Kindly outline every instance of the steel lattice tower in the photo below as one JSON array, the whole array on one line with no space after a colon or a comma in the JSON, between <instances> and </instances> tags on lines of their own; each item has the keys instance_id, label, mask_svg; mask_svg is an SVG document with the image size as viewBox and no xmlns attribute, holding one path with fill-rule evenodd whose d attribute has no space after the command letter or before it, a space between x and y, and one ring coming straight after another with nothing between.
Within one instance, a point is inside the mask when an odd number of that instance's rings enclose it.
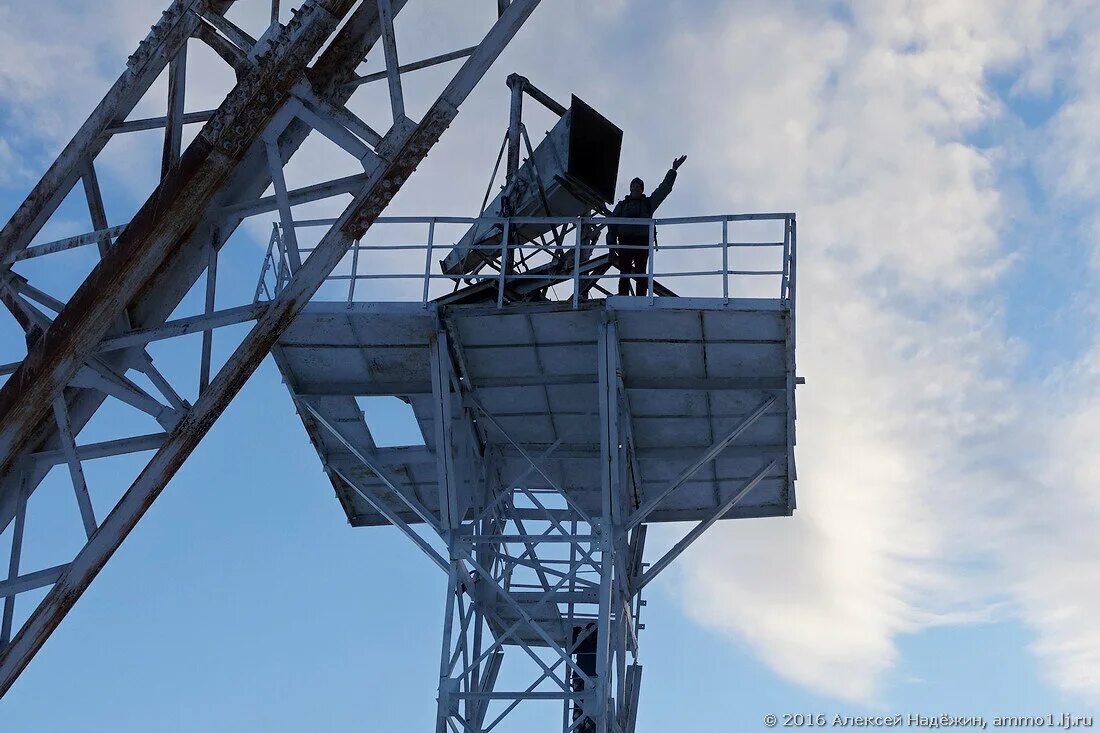
<instances>
[{"instance_id":1,"label":"steel lattice tower","mask_svg":"<svg viewBox=\"0 0 1100 733\"><path fill-rule=\"evenodd\" d=\"M337 497L353 526L395 525L446 575L447 584L436 732L493 730L520 704L560 704L560 730L602 733L634 731L641 680L639 641L642 589L718 519L790 515L794 506L794 390L795 220L793 214L747 214L672 220L617 220L649 227L649 296L590 299L613 262L595 250L615 181L608 157L596 173L578 166L579 154L603 156L578 129L607 122L576 98L568 109L514 75L505 189L478 218L384 218L381 213L454 119L462 103L539 3L535 0L497 0L495 19L477 44L402 65L393 24L407 0L306 0L285 26L273 1L271 23L257 39L226 17L234 0L175 0L129 60L126 69L0 233L0 297L26 334L27 354L0 368L8 376L0 391L0 532L10 529L12 542L0 630L0 695L5 693L265 357L272 353ZM66 466L87 538L72 560L51 568L22 567L27 503L51 468ZM160 181L130 222L108 222L95 163L113 136L163 128ZM245 218L277 216L258 286L226 306L216 280L220 253ZM657 224L719 226L721 243L705 245L721 257L721 267L665 277L654 269ZM237 83L215 110L187 111L184 104L188 42L205 43L233 69ZM298 188L289 187L283 168L313 132L353 157L363 172ZM54 297L20 273L21 262L97 246L100 260L68 299ZM82 468L87 461L128 454L150 457L107 516L96 517ZM408 405L425 440L417 446L378 447L358 398L396 397ZM425 226L425 244L407 247L424 266L412 274L373 258L368 234L388 224ZM99 442L78 442L79 434L107 404L122 403L155 419L161 430ZM202 333L194 389L166 376L149 355L150 343ZM419 69L452 62L458 68L419 122L406 114L401 80ZM94 231L61 240L31 244L80 183ZM347 106L358 89L374 81L388 85L390 127L377 131ZM561 115L560 133L534 149L520 120L524 93ZM652 565L644 561L647 527L655 522L686 522L693 527ZM773 270L735 271L729 260L732 247L774 247L782 260ZM131 120L133 109L162 74L168 75L168 105L163 117ZM293 207L348 193L352 201L336 219L302 221ZM731 297L730 277L775 275L779 291L766 297ZM722 296L678 297L668 287L688 275L714 276ZM220 369L211 355L216 330L251 324ZM382 283L399 276L415 280L414 302L392 302ZM735 243L730 228L763 224L778 227L770 240ZM442 227L469 227L450 256L436 264ZM15 608L21 594L47 588L46 596L17 627ZM180 317L175 311L197 284L206 292L202 312ZM307 225L324 228L317 245L300 246L297 233ZM380 53L386 70L360 76L356 66ZM202 132L183 150L183 126L201 123ZM326 286L347 282L347 297L335 302ZM610 175L610 192L584 182Z\"/></svg>"}]
</instances>

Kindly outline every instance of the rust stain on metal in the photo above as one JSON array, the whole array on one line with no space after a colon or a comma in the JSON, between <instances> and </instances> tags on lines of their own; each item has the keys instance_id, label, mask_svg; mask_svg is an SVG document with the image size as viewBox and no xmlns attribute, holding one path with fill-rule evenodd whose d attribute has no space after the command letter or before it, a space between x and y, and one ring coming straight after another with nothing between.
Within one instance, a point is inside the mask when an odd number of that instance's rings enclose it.
<instances>
[{"instance_id":1,"label":"rust stain on metal","mask_svg":"<svg viewBox=\"0 0 1100 733\"><path fill-rule=\"evenodd\" d=\"M266 48L261 51L252 72L241 80L168 176L153 193L108 254L82 284L51 327L0 391L0 420L8 429L0 448L0 474L5 473L27 443L36 424L43 419L53 399L69 381L107 329L165 260L188 240L211 199L289 93L290 87L303 75L305 66L354 2L350 0L333 0L324 4L308 3L292 22L271 37Z\"/></svg>"},{"instance_id":2,"label":"rust stain on metal","mask_svg":"<svg viewBox=\"0 0 1100 733\"><path fill-rule=\"evenodd\" d=\"M340 232L350 241L359 240L385 209L396 194L424 159L456 116L458 110L437 107L432 110L418 126L384 173L383 179L374 188L343 227Z\"/></svg>"}]
</instances>

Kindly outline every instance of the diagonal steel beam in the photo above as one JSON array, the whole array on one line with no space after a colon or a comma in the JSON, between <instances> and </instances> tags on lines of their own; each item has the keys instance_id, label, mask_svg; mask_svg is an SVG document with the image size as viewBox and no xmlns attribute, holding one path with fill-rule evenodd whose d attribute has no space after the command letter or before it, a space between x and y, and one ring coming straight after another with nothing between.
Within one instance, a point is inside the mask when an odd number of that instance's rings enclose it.
<instances>
[{"instance_id":1,"label":"diagonal steel beam","mask_svg":"<svg viewBox=\"0 0 1100 733\"><path fill-rule=\"evenodd\" d=\"M302 407L352 454L361 464L372 472L385 484L387 488L438 534L442 534L440 520L418 501L413 491L405 486L381 466L379 461L348 439L344 434L322 415L306 400L298 398L297 403ZM355 489L357 485L341 473L341 478Z\"/></svg>"},{"instance_id":2,"label":"diagonal steel beam","mask_svg":"<svg viewBox=\"0 0 1100 733\"><path fill-rule=\"evenodd\" d=\"M624 531L628 531L640 525L664 499L689 479L702 467L718 456L722 451L747 430L777 402L777 397L773 395L767 399L731 431L709 449L692 464L686 468L663 490L630 516L624 527Z\"/></svg>"},{"instance_id":3,"label":"diagonal steel beam","mask_svg":"<svg viewBox=\"0 0 1100 733\"><path fill-rule=\"evenodd\" d=\"M271 349L281 332L290 324L346 252L352 241L360 240L457 115L459 107L539 3L539 0L513 0L418 125L407 133L399 130L393 157L365 189L360 192L247 335L192 408L174 428L163 445L149 462L0 656L0 695L4 694L119 546ZM0 409L4 404L4 394L19 372L0 391ZM169 180L177 176L187 165L186 156Z\"/></svg>"},{"instance_id":4,"label":"diagonal steel beam","mask_svg":"<svg viewBox=\"0 0 1100 733\"><path fill-rule=\"evenodd\" d=\"M445 572L449 572L449 565L443 557L406 522L390 509L388 505L372 492L340 471L336 468L332 467L327 469L358 494L403 533L439 567Z\"/></svg>"},{"instance_id":5,"label":"diagonal steel beam","mask_svg":"<svg viewBox=\"0 0 1100 733\"><path fill-rule=\"evenodd\" d=\"M230 94L178 163L152 194L105 257L79 287L47 332L38 340L21 365L0 390L0 472L6 471L25 447L46 410L112 326L123 314L123 309L194 230L225 177L231 173L289 95L290 89L355 0L308 0L294 22L272 34L254 49L256 62Z\"/></svg>"},{"instance_id":6,"label":"diagonal steel beam","mask_svg":"<svg viewBox=\"0 0 1100 733\"><path fill-rule=\"evenodd\" d=\"M21 557L26 516L26 498L23 491L21 491L20 502L14 523L8 567L7 581L11 582L19 579ZM0 650L10 642L14 621L15 593L4 598L3 615L0 621ZM26 476L25 472L20 478L25 482ZM25 490L25 483L20 487Z\"/></svg>"},{"instance_id":7,"label":"diagonal steel beam","mask_svg":"<svg viewBox=\"0 0 1100 733\"><path fill-rule=\"evenodd\" d=\"M85 161L95 158L110 139L109 127L126 118L201 22L198 12L224 13L235 0L190 0L182 5L173 3L130 57L125 70L0 232L0 262L9 263L30 243L82 175Z\"/></svg>"},{"instance_id":8,"label":"diagonal steel beam","mask_svg":"<svg viewBox=\"0 0 1100 733\"><path fill-rule=\"evenodd\" d=\"M185 109L187 56L187 47L185 43L172 59L169 65L168 92L168 99L161 165L161 178L165 177L172 166L178 161L181 151ZM97 229L105 227L95 224Z\"/></svg>"},{"instance_id":9,"label":"diagonal steel beam","mask_svg":"<svg viewBox=\"0 0 1100 733\"><path fill-rule=\"evenodd\" d=\"M746 497L771 471L779 465L779 461L773 460L751 478L728 500L719 507L713 514L701 521L694 527L642 575L635 585L634 592L639 592L696 540L711 526L725 515Z\"/></svg>"},{"instance_id":10,"label":"diagonal steel beam","mask_svg":"<svg viewBox=\"0 0 1100 733\"><path fill-rule=\"evenodd\" d=\"M89 538L96 531L97 525L81 463L77 451L64 400L59 396L53 403L54 414L63 442L63 446L72 484L86 534Z\"/></svg>"},{"instance_id":11,"label":"diagonal steel beam","mask_svg":"<svg viewBox=\"0 0 1100 733\"><path fill-rule=\"evenodd\" d=\"M465 395L493 427L497 429L523 458L567 503L571 509L577 513L585 522L591 523L591 517L579 507L566 491L561 487L542 470L535 458L530 455L527 451L512 438L496 418L485 408L476 395L471 392Z\"/></svg>"},{"instance_id":12,"label":"diagonal steel beam","mask_svg":"<svg viewBox=\"0 0 1100 733\"><path fill-rule=\"evenodd\" d=\"M246 65L247 52L234 44L207 24L202 22L196 29L194 37L203 42L209 47L239 75Z\"/></svg>"},{"instance_id":13,"label":"diagonal steel beam","mask_svg":"<svg viewBox=\"0 0 1100 733\"><path fill-rule=\"evenodd\" d=\"M165 322L206 268L208 261L207 246L214 230L220 228L219 247L225 242L240 223L238 216L227 219L219 210L207 213L207 220L197 227L187 243L176 251L171 261L158 271L139 297L128 308L131 327L135 329L153 328ZM346 83L355 77L354 67L375 46L381 34L380 23L375 2L364 2L354 12L306 75L314 95L341 106L354 91ZM264 150L261 145L253 150L222 187L217 200L230 204L252 201L261 197L270 184ZM104 399L102 393L81 390L69 400L69 412L76 433L98 410ZM15 515L18 486L17 476L0 474L0 531L5 528ZM285 161L293 155L312 130L305 124L295 119L279 138L279 146ZM59 449L60 443L55 427L44 421L29 443L38 451ZM141 355L128 348L108 357L117 368L132 362ZM31 494L45 475L36 471L29 482ZM393 0L395 14L405 6L406 0Z\"/></svg>"},{"instance_id":14,"label":"diagonal steel beam","mask_svg":"<svg viewBox=\"0 0 1100 733\"><path fill-rule=\"evenodd\" d=\"M382 19L383 36L382 36L393 119L395 124L405 116L400 67L394 31L394 17L390 0L378 0L379 13Z\"/></svg>"},{"instance_id":15,"label":"diagonal steel beam","mask_svg":"<svg viewBox=\"0 0 1100 733\"><path fill-rule=\"evenodd\" d=\"M10 260L3 263L7 265L12 264L16 261L43 256L94 243L103 243L120 234L125 230L125 224L106 229L94 231L79 235L28 247L17 253L10 256Z\"/></svg>"},{"instance_id":16,"label":"diagonal steel beam","mask_svg":"<svg viewBox=\"0 0 1100 733\"><path fill-rule=\"evenodd\" d=\"M12 577L0 583L0 597L10 599L21 593L50 585L56 581L68 566L64 564L17 576Z\"/></svg>"}]
</instances>

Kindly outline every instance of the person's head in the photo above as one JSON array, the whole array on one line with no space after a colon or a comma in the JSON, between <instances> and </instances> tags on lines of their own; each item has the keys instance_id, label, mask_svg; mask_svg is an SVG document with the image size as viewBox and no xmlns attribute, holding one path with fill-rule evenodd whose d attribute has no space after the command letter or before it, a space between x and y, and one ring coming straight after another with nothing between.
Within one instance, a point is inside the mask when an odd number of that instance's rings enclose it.
<instances>
[{"instance_id":1,"label":"person's head","mask_svg":"<svg viewBox=\"0 0 1100 733\"><path fill-rule=\"evenodd\" d=\"M633 195L639 195L644 193L644 183L642 179L635 177L630 183L630 193Z\"/></svg>"}]
</instances>

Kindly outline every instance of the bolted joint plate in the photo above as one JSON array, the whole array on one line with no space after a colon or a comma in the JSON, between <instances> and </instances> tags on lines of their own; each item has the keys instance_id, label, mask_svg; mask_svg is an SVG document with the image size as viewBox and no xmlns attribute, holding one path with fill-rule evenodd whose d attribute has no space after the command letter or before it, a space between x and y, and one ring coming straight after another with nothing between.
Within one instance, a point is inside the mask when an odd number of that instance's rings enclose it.
<instances>
[{"instance_id":1,"label":"bolted joint plate","mask_svg":"<svg viewBox=\"0 0 1100 733\"><path fill-rule=\"evenodd\" d=\"M252 143L254 130L267 122L289 97L291 88L300 78L298 71L306 66L318 47L327 39L351 2L347 0L335 0L325 3L307 2L286 26L274 24L252 50L253 64L199 135L231 159L240 157ZM331 10L326 5L338 6Z\"/></svg>"},{"instance_id":2,"label":"bolted joint plate","mask_svg":"<svg viewBox=\"0 0 1100 733\"><path fill-rule=\"evenodd\" d=\"M465 524L456 528L451 532L451 536L449 541L450 559L453 561L461 560L474 554L474 544L471 538L475 531L474 525L470 524Z\"/></svg>"},{"instance_id":3,"label":"bolted joint plate","mask_svg":"<svg viewBox=\"0 0 1100 733\"><path fill-rule=\"evenodd\" d=\"M460 679L454 678L443 677L440 682L438 703L439 702L441 708L445 710L447 715L456 717L460 716L459 699L457 696L460 690Z\"/></svg>"},{"instance_id":4,"label":"bolted joint plate","mask_svg":"<svg viewBox=\"0 0 1100 733\"><path fill-rule=\"evenodd\" d=\"M208 4L207 0L192 0L185 4L173 4L163 12L159 21L151 27L150 31L140 43L134 53L127 58L127 68L134 73L139 73L160 49L162 43L180 20L189 12L205 9Z\"/></svg>"},{"instance_id":5,"label":"bolted joint plate","mask_svg":"<svg viewBox=\"0 0 1100 733\"><path fill-rule=\"evenodd\" d=\"M371 186L371 193L360 204L354 215L349 218L341 231L348 241L359 240L379 216L402 185L412 174L454 119L458 112L457 108L443 100L433 107L418 126L409 134L407 126L401 125L393 141L403 139L403 143L381 174L382 178L378 186ZM386 151L386 141L384 140L379 152L384 155Z\"/></svg>"}]
</instances>

